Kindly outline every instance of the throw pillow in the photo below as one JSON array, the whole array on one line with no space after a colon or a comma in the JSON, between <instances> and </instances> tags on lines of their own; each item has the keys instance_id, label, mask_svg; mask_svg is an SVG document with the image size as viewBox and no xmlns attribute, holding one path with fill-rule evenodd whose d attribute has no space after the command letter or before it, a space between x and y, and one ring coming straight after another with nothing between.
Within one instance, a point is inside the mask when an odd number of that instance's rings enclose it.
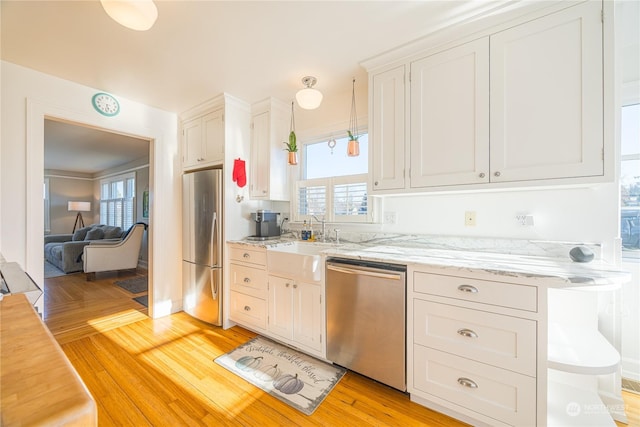
<instances>
[{"instance_id":1,"label":"throw pillow","mask_svg":"<svg viewBox=\"0 0 640 427\"><path fill-rule=\"evenodd\" d=\"M104 230L101 228L95 228L86 233L85 241L86 240L99 240L104 238L105 234Z\"/></svg>"},{"instance_id":2,"label":"throw pillow","mask_svg":"<svg viewBox=\"0 0 640 427\"><path fill-rule=\"evenodd\" d=\"M78 229L74 232L74 233L72 237L72 241L80 241L85 240L86 234L93 228L91 227L86 227Z\"/></svg>"},{"instance_id":3,"label":"throw pillow","mask_svg":"<svg viewBox=\"0 0 640 427\"><path fill-rule=\"evenodd\" d=\"M105 228L104 226L104 239L111 239L120 238L122 234L122 229L119 227L110 226L106 226Z\"/></svg>"}]
</instances>

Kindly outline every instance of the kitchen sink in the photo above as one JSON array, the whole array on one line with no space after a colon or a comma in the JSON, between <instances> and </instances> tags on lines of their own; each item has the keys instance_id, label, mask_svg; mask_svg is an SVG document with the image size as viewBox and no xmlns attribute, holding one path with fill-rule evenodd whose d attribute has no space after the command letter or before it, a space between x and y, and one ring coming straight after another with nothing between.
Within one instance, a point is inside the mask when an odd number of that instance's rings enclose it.
<instances>
[{"instance_id":1,"label":"kitchen sink","mask_svg":"<svg viewBox=\"0 0 640 427\"><path fill-rule=\"evenodd\" d=\"M267 265L269 274L277 274L305 281L317 282L321 281L324 268L324 260L321 251L336 246L330 243L310 242L295 242L291 244L272 247L267 250Z\"/></svg>"}]
</instances>

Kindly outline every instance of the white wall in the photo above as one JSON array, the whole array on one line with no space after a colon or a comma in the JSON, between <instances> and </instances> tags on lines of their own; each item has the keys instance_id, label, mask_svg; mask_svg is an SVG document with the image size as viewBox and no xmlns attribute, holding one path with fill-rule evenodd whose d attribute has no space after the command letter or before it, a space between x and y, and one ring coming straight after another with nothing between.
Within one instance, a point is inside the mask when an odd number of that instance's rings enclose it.
<instances>
[{"instance_id":1,"label":"white wall","mask_svg":"<svg viewBox=\"0 0 640 427\"><path fill-rule=\"evenodd\" d=\"M153 318L181 310L182 304L180 253L181 221L180 205L173 202L180 199L180 163L176 114L155 109L118 96L122 111L117 117L107 118L94 111L91 105L91 98L98 90L60 79L3 61L0 68L1 84L0 181L0 251L8 261L18 262L38 283L43 283L43 261L42 238L44 233L42 204L44 117L55 117L152 140L151 156L152 224L150 231L151 282L150 297L152 301L150 313Z\"/></svg>"}]
</instances>

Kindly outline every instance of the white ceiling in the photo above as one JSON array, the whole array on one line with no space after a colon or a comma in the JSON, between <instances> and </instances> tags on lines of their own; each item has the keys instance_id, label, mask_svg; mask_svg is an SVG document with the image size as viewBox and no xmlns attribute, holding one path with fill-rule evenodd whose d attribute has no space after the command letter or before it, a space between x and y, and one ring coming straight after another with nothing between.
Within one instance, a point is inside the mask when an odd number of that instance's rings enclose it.
<instances>
[{"instance_id":1,"label":"white ceiling","mask_svg":"<svg viewBox=\"0 0 640 427\"><path fill-rule=\"evenodd\" d=\"M141 158L148 158L150 145L148 140L139 139L74 124L46 119L44 129L44 169L49 170L70 171L92 175L105 170L111 169Z\"/></svg>"},{"instance_id":2,"label":"white ceiling","mask_svg":"<svg viewBox=\"0 0 640 427\"><path fill-rule=\"evenodd\" d=\"M121 26L109 18L98 1L15 1L1 0L1 56L4 60L168 111L180 113L222 92L226 92L250 103L272 96L285 100L293 99L296 91L302 88L301 78L306 75L318 77L317 87L326 97L350 91L352 77L366 83L366 73L359 62L457 23L469 21L486 13L496 13L522 4L543 3L528 0L368 1L173 1L157 0L158 20L148 32L137 32ZM100 135L83 135L85 148L88 140L99 140ZM72 163L90 166L92 156ZM68 136L52 136L51 141L69 140Z\"/></svg>"},{"instance_id":3,"label":"white ceiling","mask_svg":"<svg viewBox=\"0 0 640 427\"><path fill-rule=\"evenodd\" d=\"M317 88L326 96L350 90L353 75L366 81L366 73L359 65L360 61L431 33L445 24L461 21L509 3L505 0L479 1L171 1L156 0L159 18L149 31L139 32L120 26L106 14L98 1L2 1L2 59L168 111L180 113L224 91L250 103L272 96L286 100L292 99L298 89L302 88L301 78L309 74L318 78Z\"/></svg>"}]
</instances>

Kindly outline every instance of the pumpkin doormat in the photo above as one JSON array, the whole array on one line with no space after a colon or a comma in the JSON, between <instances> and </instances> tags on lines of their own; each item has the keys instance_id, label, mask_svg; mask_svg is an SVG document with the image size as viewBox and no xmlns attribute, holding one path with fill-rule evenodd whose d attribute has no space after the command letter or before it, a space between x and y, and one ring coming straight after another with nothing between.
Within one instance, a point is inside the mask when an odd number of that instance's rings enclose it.
<instances>
[{"instance_id":1,"label":"pumpkin doormat","mask_svg":"<svg viewBox=\"0 0 640 427\"><path fill-rule=\"evenodd\" d=\"M225 368L298 410L310 416L332 389L344 375L346 370L340 367L329 364L274 342L263 337L259 336L229 352L213 360Z\"/></svg>"}]
</instances>

